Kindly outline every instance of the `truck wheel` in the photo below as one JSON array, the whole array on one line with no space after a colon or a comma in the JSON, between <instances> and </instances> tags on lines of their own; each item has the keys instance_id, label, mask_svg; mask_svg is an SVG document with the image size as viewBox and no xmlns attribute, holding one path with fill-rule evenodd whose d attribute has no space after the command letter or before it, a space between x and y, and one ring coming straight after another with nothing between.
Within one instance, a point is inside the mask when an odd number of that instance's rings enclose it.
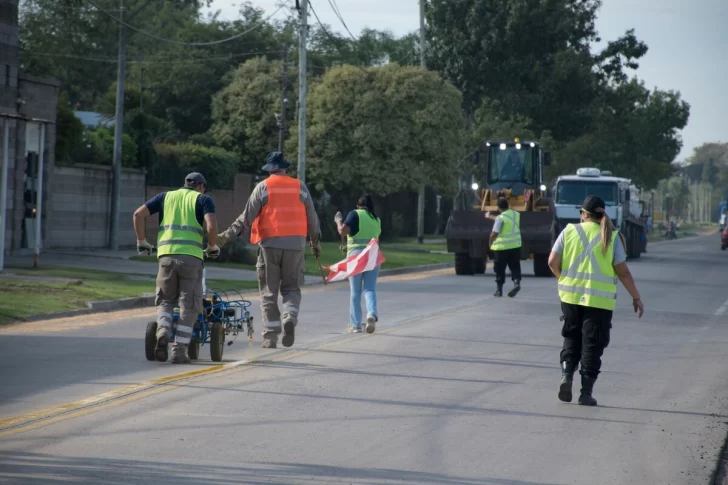
<instances>
[{"instance_id":1,"label":"truck wheel","mask_svg":"<svg viewBox=\"0 0 728 485\"><path fill-rule=\"evenodd\" d=\"M535 254L533 259L534 273L535 277L548 277L552 275L551 271L548 265L548 254Z\"/></svg>"},{"instance_id":2,"label":"truck wheel","mask_svg":"<svg viewBox=\"0 0 728 485\"><path fill-rule=\"evenodd\" d=\"M220 362L222 359L225 342L225 331L222 322L214 322L211 328L210 337L210 348L211 360L215 362Z\"/></svg>"},{"instance_id":3,"label":"truck wheel","mask_svg":"<svg viewBox=\"0 0 728 485\"><path fill-rule=\"evenodd\" d=\"M474 266L473 261L469 254L465 253L455 253L455 271L457 275L474 275Z\"/></svg>"},{"instance_id":4,"label":"truck wheel","mask_svg":"<svg viewBox=\"0 0 728 485\"><path fill-rule=\"evenodd\" d=\"M148 361L155 361L155 356L156 340L157 322L153 321L147 324L145 336L145 356Z\"/></svg>"},{"instance_id":5,"label":"truck wheel","mask_svg":"<svg viewBox=\"0 0 728 485\"><path fill-rule=\"evenodd\" d=\"M479 258L480 259L475 259L473 260L474 272L476 275L485 274L486 268L486 263L485 259Z\"/></svg>"}]
</instances>

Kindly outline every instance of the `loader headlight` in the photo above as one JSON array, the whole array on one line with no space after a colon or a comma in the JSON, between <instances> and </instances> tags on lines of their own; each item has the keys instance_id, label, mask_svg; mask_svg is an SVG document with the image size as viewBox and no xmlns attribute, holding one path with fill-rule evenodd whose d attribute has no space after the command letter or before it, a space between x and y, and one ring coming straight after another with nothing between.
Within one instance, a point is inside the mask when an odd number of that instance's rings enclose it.
<instances>
[{"instance_id":1,"label":"loader headlight","mask_svg":"<svg viewBox=\"0 0 728 485\"><path fill-rule=\"evenodd\" d=\"M518 143L515 145L517 150L520 150L522 147L523 146L519 143Z\"/></svg>"},{"instance_id":2,"label":"loader headlight","mask_svg":"<svg viewBox=\"0 0 728 485\"><path fill-rule=\"evenodd\" d=\"M473 183L471 186L473 191L478 190L479 186L478 183Z\"/></svg>"},{"instance_id":3,"label":"loader headlight","mask_svg":"<svg viewBox=\"0 0 728 485\"><path fill-rule=\"evenodd\" d=\"M501 143L500 146L500 150L506 150L506 145L505 143Z\"/></svg>"},{"instance_id":4,"label":"loader headlight","mask_svg":"<svg viewBox=\"0 0 728 485\"><path fill-rule=\"evenodd\" d=\"M540 184L540 190L543 192L545 192L547 189L546 185L542 184L541 186Z\"/></svg>"}]
</instances>

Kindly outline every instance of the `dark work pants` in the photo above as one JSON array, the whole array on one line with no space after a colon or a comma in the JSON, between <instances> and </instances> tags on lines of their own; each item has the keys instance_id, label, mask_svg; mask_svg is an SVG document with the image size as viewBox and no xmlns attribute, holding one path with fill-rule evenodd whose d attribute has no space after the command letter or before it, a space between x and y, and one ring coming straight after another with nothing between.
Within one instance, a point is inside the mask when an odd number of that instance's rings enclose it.
<instances>
[{"instance_id":1,"label":"dark work pants","mask_svg":"<svg viewBox=\"0 0 728 485\"><path fill-rule=\"evenodd\" d=\"M571 362L575 364L580 361L581 365L580 374L597 378L600 371L601 365L601 357L610 340L611 323L613 312L609 310L600 309L565 303L561 302L564 319L564 324L562 330L564 341L560 357L560 362Z\"/></svg>"},{"instance_id":2,"label":"dark work pants","mask_svg":"<svg viewBox=\"0 0 728 485\"><path fill-rule=\"evenodd\" d=\"M494 255L494 270L496 277L496 281L498 285L503 285L505 282L506 267L510 268L512 280L517 281L521 281L521 275L520 258L521 248L515 248L499 251L493 251Z\"/></svg>"}]
</instances>

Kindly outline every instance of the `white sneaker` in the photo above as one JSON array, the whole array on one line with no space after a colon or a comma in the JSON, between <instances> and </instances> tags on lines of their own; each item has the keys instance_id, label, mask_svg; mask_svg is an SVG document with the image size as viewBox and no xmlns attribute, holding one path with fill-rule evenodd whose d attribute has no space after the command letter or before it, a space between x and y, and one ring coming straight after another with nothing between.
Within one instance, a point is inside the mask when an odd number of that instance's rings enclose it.
<instances>
[{"instance_id":1,"label":"white sneaker","mask_svg":"<svg viewBox=\"0 0 728 485\"><path fill-rule=\"evenodd\" d=\"M368 334L374 333L375 329L375 324L377 323L378 319L375 315L369 315L367 318L366 330Z\"/></svg>"}]
</instances>

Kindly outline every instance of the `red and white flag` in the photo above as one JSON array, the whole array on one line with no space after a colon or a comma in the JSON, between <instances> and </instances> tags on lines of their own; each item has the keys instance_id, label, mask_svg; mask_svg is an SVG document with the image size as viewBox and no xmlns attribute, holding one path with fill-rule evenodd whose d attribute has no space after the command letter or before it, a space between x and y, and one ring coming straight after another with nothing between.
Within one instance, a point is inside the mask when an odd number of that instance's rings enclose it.
<instances>
[{"instance_id":1,"label":"red and white flag","mask_svg":"<svg viewBox=\"0 0 728 485\"><path fill-rule=\"evenodd\" d=\"M372 239L363 251L357 254L352 255L337 263L326 267L330 272L326 280L328 282L333 282L340 281L367 271L372 270L386 261L379 247L377 239Z\"/></svg>"}]
</instances>

